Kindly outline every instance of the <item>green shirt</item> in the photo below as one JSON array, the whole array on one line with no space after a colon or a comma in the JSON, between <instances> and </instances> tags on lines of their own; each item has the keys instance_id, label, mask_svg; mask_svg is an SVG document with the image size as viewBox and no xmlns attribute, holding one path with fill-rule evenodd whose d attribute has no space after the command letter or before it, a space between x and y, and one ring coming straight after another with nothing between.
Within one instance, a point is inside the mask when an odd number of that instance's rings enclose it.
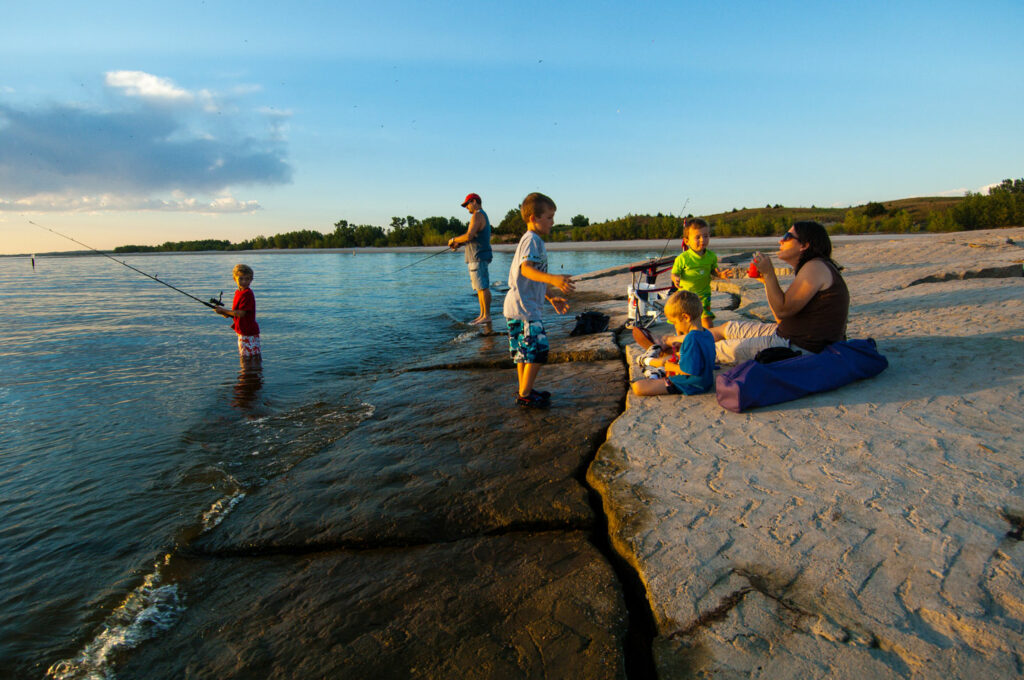
<instances>
[{"instance_id":1,"label":"green shirt","mask_svg":"<svg viewBox=\"0 0 1024 680\"><path fill-rule=\"evenodd\" d=\"M671 270L671 274L680 280L680 288L694 293L704 300L709 300L711 291L710 284L712 274L717 267L717 254L707 249L703 255L697 255L695 251L689 249L682 252L676 259Z\"/></svg>"}]
</instances>

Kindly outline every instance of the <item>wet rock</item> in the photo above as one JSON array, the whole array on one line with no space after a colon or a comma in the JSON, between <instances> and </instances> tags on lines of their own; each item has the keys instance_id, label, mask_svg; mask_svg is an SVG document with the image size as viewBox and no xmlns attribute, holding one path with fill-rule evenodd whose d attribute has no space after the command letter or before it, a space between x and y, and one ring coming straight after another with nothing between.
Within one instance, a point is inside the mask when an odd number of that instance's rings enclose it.
<instances>
[{"instance_id":1,"label":"wet rock","mask_svg":"<svg viewBox=\"0 0 1024 680\"><path fill-rule=\"evenodd\" d=\"M400 550L335 551L300 557L225 558L196 561L184 567L192 572L184 596L187 607L180 621L157 642L139 647L117 671L118 678L276 678L624 678L622 642L627 617L612 569L580 532L481 537Z\"/></svg>"},{"instance_id":2,"label":"wet rock","mask_svg":"<svg viewBox=\"0 0 1024 680\"><path fill-rule=\"evenodd\" d=\"M594 522L586 488L581 482L584 468L619 410L626 387L622 360L548 365L541 370L537 388L553 392L551 410L524 410L514 405L516 379L514 371L476 370L412 372L380 379L367 390L364 398L375 408L375 415L321 453L304 461L282 478L248 496L218 528L192 545L192 550L208 553L239 553L301 551L317 546L413 545L517 528L587 528Z\"/></svg>"}]
</instances>

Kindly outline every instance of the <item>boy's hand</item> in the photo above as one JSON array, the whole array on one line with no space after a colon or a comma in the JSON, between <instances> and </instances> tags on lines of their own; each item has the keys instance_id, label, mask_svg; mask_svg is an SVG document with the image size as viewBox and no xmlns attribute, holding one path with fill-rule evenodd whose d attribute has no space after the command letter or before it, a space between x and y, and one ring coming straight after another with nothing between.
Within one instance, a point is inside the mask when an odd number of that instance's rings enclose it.
<instances>
[{"instance_id":1,"label":"boy's hand","mask_svg":"<svg viewBox=\"0 0 1024 680\"><path fill-rule=\"evenodd\" d=\"M575 286L570 276L566 275L555 275L556 280L555 287L562 291L564 293L570 293L575 291Z\"/></svg>"},{"instance_id":2,"label":"boy's hand","mask_svg":"<svg viewBox=\"0 0 1024 680\"><path fill-rule=\"evenodd\" d=\"M565 298L557 297L549 297L548 299L557 313L560 314L565 314L569 310L569 306L568 302Z\"/></svg>"}]
</instances>

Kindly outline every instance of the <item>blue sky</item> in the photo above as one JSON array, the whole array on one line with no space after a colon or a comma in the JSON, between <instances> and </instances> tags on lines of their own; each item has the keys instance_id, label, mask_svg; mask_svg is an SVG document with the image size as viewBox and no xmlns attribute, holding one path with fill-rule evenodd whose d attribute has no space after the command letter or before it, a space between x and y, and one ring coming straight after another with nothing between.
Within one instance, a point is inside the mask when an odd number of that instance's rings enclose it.
<instances>
[{"instance_id":1,"label":"blue sky","mask_svg":"<svg viewBox=\"0 0 1024 680\"><path fill-rule=\"evenodd\" d=\"M302 228L330 231L337 219L387 226L392 216L467 216L458 203L470 190L481 194L494 223L531 191L549 193L559 205L559 222L581 213L596 221L633 213L688 212L699 214L778 203L792 206L839 205L978 190L1003 178L1024 176L1024 5L1018 0L995 2L574 2L223 2L40 2L5 2L0 32L0 254L75 249L74 245L27 223L29 219L98 247L202 238L242 239Z\"/></svg>"}]
</instances>

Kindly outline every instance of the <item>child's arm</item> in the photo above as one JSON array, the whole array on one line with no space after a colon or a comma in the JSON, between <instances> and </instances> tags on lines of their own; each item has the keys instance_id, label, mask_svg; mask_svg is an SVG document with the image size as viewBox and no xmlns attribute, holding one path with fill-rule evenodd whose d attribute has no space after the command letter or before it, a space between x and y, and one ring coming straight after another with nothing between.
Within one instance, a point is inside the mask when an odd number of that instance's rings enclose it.
<instances>
[{"instance_id":1,"label":"child's arm","mask_svg":"<svg viewBox=\"0 0 1024 680\"><path fill-rule=\"evenodd\" d=\"M717 278L727 279L732 278L738 278L738 270L734 268L728 268L724 269L717 267L712 271L712 277Z\"/></svg>"},{"instance_id":2,"label":"child's arm","mask_svg":"<svg viewBox=\"0 0 1024 680\"><path fill-rule=\"evenodd\" d=\"M570 276L566 275L556 275L543 272L535 267L528 261L523 261L519 270L523 276L531 280L544 283L555 287L565 293L570 293L575 290L575 286Z\"/></svg>"},{"instance_id":3,"label":"child's arm","mask_svg":"<svg viewBox=\"0 0 1024 680\"><path fill-rule=\"evenodd\" d=\"M675 348L683 342L685 335L674 335L669 334L662 336L660 345L665 348Z\"/></svg>"},{"instance_id":4,"label":"child's arm","mask_svg":"<svg viewBox=\"0 0 1024 680\"><path fill-rule=\"evenodd\" d=\"M575 291L575 286L570 276L566 275L556 275L543 272L532 265L528 262L523 262L520 267L520 271L523 276L531 280L544 283L552 286L560 290L565 293L569 293ZM569 308L567 300L562 297L552 297L545 294L545 298L549 301L558 314L563 314L567 312Z\"/></svg>"},{"instance_id":5,"label":"child's arm","mask_svg":"<svg viewBox=\"0 0 1024 680\"><path fill-rule=\"evenodd\" d=\"M230 310L220 305L214 307L214 311L224 317L237 318L244 318L248 313L246 309L240 309Z\"/></svg>"},{"instance_id":6,"label":"child's arm","mask_svg":"<svg viewBox=\"0 0 1024 680\"><path fill-rule=\"evenodd\" d=\"M550 301L557 314L564 314L569 311L569 306L568 302L565 298L545 296L546 300Z\"/></svg>"},{"instance_id":7,"label":"child's arm","mask_svg":"<svg viewBox=\"0 0 1024 680\"><path fill-rule=\"evenodd\" d=\"M681 375L685 376L692 375L679 368L679 364L673 361L674 356L657 356L653 358L644 359L644 363L655 368L662 368L670 375Z\"/></svg>"}]
</instances>

